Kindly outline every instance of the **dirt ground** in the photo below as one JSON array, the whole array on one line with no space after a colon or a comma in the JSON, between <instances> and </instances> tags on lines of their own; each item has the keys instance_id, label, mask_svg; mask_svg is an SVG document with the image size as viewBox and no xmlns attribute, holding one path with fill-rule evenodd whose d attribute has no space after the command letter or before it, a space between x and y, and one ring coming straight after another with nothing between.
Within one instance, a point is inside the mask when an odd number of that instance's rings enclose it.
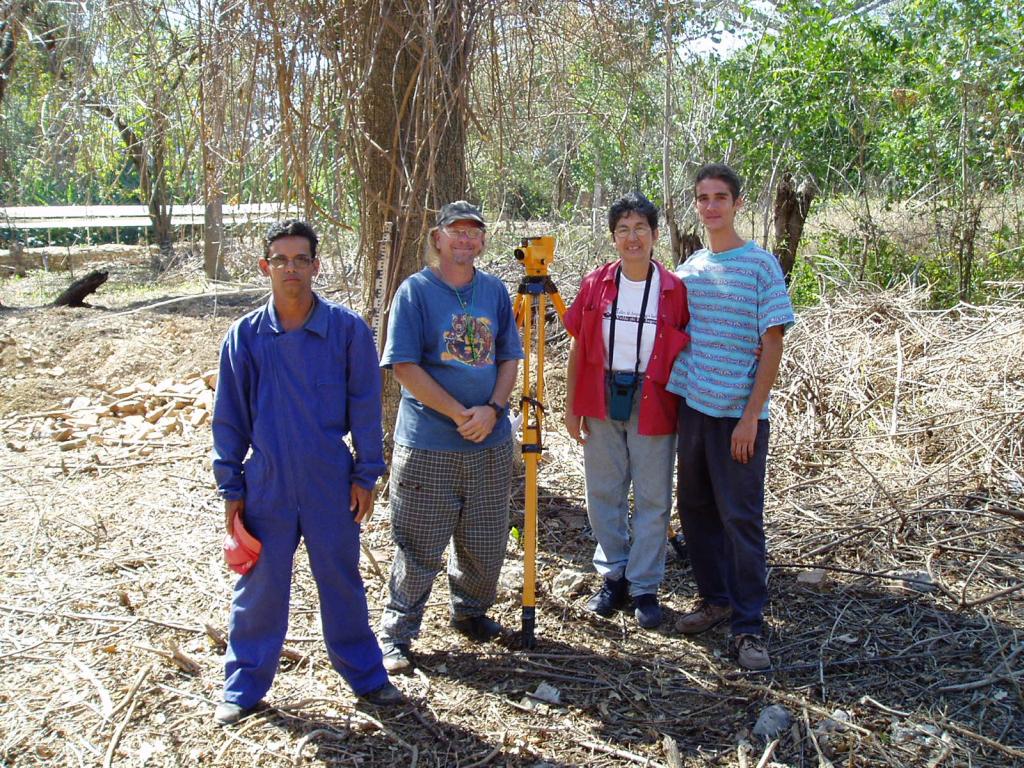
<instances>
[{"instance_id":1,"label":"dirt ground","mask_svg":"<svg viewBox=\"0 0 1024 768\"><path fill-rule=\"evenodd\" d=\"M302 551L296 558L290 627L280 670L263 711L234 728L220 729L211 720L222 682L223 634L233 581L221 558L221 509L211 480L209 423L146 439L86 440L70 447L53 437L77 396L98 403L192 380L215 365L220 341L230 322L263 300L261 293L184 297L196 288L167 282L144 299L97 295L94 309L28 308L26 283L0 285L0 429L0 563L0 765L281 766L521 766L720 765L855 766L1024 765L1022 561L1024 352L1020 302L942 313L927 312L920 297L877 293L851 294L804 313L787 340L786 364L773 407L773 447L767 504L772 672L743 674L727 656L724 629L684 639L672 627L696 596L690 570L670 552L662 597L669 616L661 629L644 632L627 612L605 621L586 612L584 602L597 584L583 500L582 453L556 429L561 415L553 407L541 475L537 649L519 649L522 549L511 534L496 617L508 628L504 638L487 646L464 643L448 630L446 581L439 577L416 650L421 663L415 674L395 679L411 703L393 712L361 708L330 667L320 638L316 592ZM374 623L384 599L391 552L385 500L364 530L363 571ZM769 705L784 707L790 720L768 739L754 733L755 723ZM555 404L564 362L564 335L553 329L551 376ZM522 515L522 485L512 499L513 519Z\"/></svg>"}]
</instances>

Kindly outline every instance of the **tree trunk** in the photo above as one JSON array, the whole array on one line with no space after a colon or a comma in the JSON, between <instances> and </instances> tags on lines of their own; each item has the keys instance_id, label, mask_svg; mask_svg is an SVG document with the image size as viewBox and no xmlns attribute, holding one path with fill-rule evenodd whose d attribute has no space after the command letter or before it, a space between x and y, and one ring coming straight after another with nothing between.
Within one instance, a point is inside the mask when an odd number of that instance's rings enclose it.
<instances>
[{"instance_id":1,"label":"tree trunk","mask_svg":"<svg viewBox=\"0 0 1024 768\"><path fill-rule=\"evenodd\" d=\"M958 274L958 298L964 302L970 301L973 285L973 265L975 261L977 232L979 228L982 208L980 203L968 199L965 193L960 201L952 203L950 207L954 210L953 223L951 229L956 253Z\"/></svg>"},{"instance_id":2,"label":"tree trunk","mask_svg":"<svg viewBox=\"0 0 1024 768\"><path fill-rule=\"evenodd\" d=\"M154 272L158 272L173 259L173 248L170 197L164 167L167 137L166 116L161 113L158 103L153 109L153 126L151 142L152 151L148 150L142 139L121 116L105 104L86 100L85 107L111 120L123 141L130 160L135 165L139 178L139 195L146 205L154 230L154 237L159 247L159 256L152 256L150 267Z\"/></svg>"},{"instance_id":3,"label":"tree trunk","mask_svg":"<svg viewBox=\"0 0 1024 768\"><path fill-rule=\"evenodd\" d=\"M153 258L151 265L154 272L159 272L168 267L173 259L172 214L172 204L168 187L165 166L168 133L167 116L162 107L162 93L158 88L155 93L151 120L152 120L151 150L148 157L143 155L142 160L151 162L148 177L148 185L142 185L142 190L147 199L150 216L154 227L156 240L159 247L159 259Z\"/></svg>"},{"instance_id":4,"label":"tree trunk","mask_svg":"<svg viewBox=\"0 0 1024 768\"><path fill-rule=\"evenodd\" d=\"M227 75L224 64L224 25L227 21L227 16L218 0L210 0L203 26L207 29L203 51L203 76L200 81L200 110L204 181L204 244L203 259L205 276L210 280L228 280L229 276L223 262L223 250L225 233L223 219L224 191L224 133L227 93Z\"/></svg>"},{"instance_id":5,"label":"tree trunk","mask_svg":"<svg viewBox=\"0 0 1024 768\"><path fill-rule=\"evenodd\" d=\"M672 92L673 62L674 52L672 8L669 0L665 0L665 14L663 20L663 32L665 40L665 76L663 121L662 168L662 189L664 218L669 234L671 255L677 265L686 259L680 255L682 244L679 227L675 220L675 210L673 194L670 151L672 138Z\"/></svg>"},{"instance_id":6,"label":"tree trunk","mask_svg":"<svg viewBox=\"0 0 1024 768\"><path fill-rule=\"evenodd\" d=\"M675 230L673 234L678 243L678 249L675 250L676 266L683 263L695 252L704 246L698 234L693 230L684 233L679 230L677 223L673 221L670 226Z\"/></svg>"},{"instance_id":7,"label":"tree trunk","mask_svg":"<svg viewBox=\"0 0 1024 768\"><path fill-rule=\"evenodd\" d=\"M428 223L422 200L409 194L412 181L406 174L415 171L415 121L406 100L415 87L418 60L406 35L416 29L414 12L422 12L424 3L394 4L366 3L369 17L363 27L369 33L379 29L375 53L360 106L365 134L361 157L362 173L360 247L364 265L364 306L377 332L378 351L382 351L387 331L387 311L398 284L420 267L419 243ZM394 436L389 430L395 423L400 394L398 385L390 371L385 371L383 392L383 415L386 457L390 460ZM381 295L373 296L374 285L381 285Z\"/></svg>"},{"instance_id":8,"label":"tree trunk","mask_svg":"<svg viewBox=\"0 0 1024 768\"><path fill-rule=\"evenodd\" d=\"M776 190L773 212L775 238L773 252L779 260L787 285L789 285L798 247L811 202L818 191L813 181L809 178L796 187L791 174L785 173Z\"/></svg>"},{"instance_id":9,"label":"tree trunk","mask_svg":"<svg viewBox=\"0 0 1024 768\"><path fill-rule=\"evenodd\" d=\"M390 303L400 283L423 265L424 238L438 208L447 201L466 197L465 144L465 120L474 11L456 0L439 8L427 0L385 2L365 4L363 26L368 37L363 43L372 56L359 109L362 120L362 143L356 148L362 182L360 248L365 267L364 294L366 313L378 333L378 349L382 349L386 338ZM398 383L387 373L384 380L384 425L394 425L400 398ZM387 455L391 455L392 435L386 434Z\"/></svg>"},{"instance_id":10,"label":"tree trunk","mask_svg":"<svg viewBox=\"0 0 1024 768\"><path fill-rule=\"evenodd\" d=\"M16 57L17 38L19 29L19 23L15 15L18 9L15 4L5 9L7 13L4 18L0 18L0 104L2 104L8 85L13 74Z\"/></svg>"}]
</instances>

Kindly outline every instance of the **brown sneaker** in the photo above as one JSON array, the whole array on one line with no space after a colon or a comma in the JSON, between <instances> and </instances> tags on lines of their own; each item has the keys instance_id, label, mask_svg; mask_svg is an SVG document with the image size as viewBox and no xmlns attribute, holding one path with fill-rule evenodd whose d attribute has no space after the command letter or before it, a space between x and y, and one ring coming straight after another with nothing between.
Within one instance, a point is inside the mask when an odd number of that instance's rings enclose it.
<instances>
[{"instance_id":1,"label":"brown sneaker","mask_svg":"<svg viewBox=\"0 0 1024 768\"><path fill-rule=\"evenodd\" d=\"M732 653L736 658L740 667L747 670L765 670L771 668L771 662L763 638L749 634L742 634L732 638Z\"/></svg>"},{"instance_id":2,"label":"brown sneaker","mask_svg":"<svg viewBox=\"0 0 1024 768\"><path fill-rule=\"evenodd\" d=\"M675 626L677 631L686 634L698 634L708 630L728 619L731 615L731 606L719 606L711 604L705 601L701 601L696 610L690 613L685 614L678 619Z\"/></svg>"}]
</instances>

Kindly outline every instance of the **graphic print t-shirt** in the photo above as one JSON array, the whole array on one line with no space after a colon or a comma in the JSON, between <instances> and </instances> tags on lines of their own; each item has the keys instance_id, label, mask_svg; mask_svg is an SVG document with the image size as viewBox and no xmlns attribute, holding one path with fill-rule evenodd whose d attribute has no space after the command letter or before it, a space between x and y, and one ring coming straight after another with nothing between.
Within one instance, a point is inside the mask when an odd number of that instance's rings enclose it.
<instances>
[{"instance_id":1,"label":"graphic print t-shirt","mask_svg":"<svg viewBox=\"0 0 1024 768\"><path fill-rule=\"evenodd\" d=\"M624 274L620 276L615 330L614 359L609 362L609 345L612 304L606 308L602 321L602 332L607 370L632 372L637 362L637 327L645 289L646 280L637 281L629 280ZM656 335L657 312L660 293L660 275L655 267L652 275L647 305L644 315L644 328L639 352L640 372L645 372L652 352Z\"/></svg>"},{"instance_id":2,"label":"graphic print t-shirt","mask_svg":"<svg viewBox=\"0 0 1024 768\"><path fill-rule=\"evenodd\" d=\"M381 361L382 367L392 367L397 363L410 362L418 364L445 390L467 407L486 404L491 397L496 380L498 363L523 357L522 348L507 289L499 279L477 270L472 281L457 291L445 283L428 267L413 275L400 286L392 303L386 344ZM403 387L394 439L400 445L428 450L469 451L501 444L511 436L507 419L500 419L491 434L480 444L463 439L451 419L419 402Z\"/></svg>"}]
</instances>

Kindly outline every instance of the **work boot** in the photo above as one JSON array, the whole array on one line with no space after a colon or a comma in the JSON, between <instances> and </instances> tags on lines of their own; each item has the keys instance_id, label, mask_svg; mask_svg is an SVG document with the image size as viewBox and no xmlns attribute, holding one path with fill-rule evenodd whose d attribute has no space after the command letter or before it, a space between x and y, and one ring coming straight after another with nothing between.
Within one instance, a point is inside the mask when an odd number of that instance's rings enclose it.
<instances>
[{"instance_id":1,"label":"work boot","mask_svg":"<svg viewBox=\"0 0 1024 768\"><path fill-rule=\"evenodd\" d=\"M646 629L652 629L657 627L663 622L663 613L655 594L644 594L634 597L635 609L635 616L640 626Z\"/></svg>"},{"instance_id":2,"label":"work boot","mask_svg":"<svg viewBox=\"0 0 1024 768\"><path fill-rule=\"evenodd\" d=\"M214 718L216 723L221 726L225 726L232 725L238 722L255 711L255 707L245 708L233 702L222 701L215 707Z\"/></svg>"},{"instance_id":3,"label":"work boot","mask_svg":"<svg viewBox=\"0 0 1024 768\"><path fill-rule=\"evenodd\" d=\"M706 601L701 601L696 610L690 613L685 614L679 618L676 624L676 630L684 634L699 634L712 628L730 618L732 610L730 605L720 606L711 604Z\"/></svg>"},{"instance_id":4,"label":"work boot","mask_svg":"<svg viewBox=\"0 0 1024 768\"><path fill-rule=\"evenodd\" d=\"M750 634L741 634L734 637L731 644L732 654L737 660L741 668L754 671L770 669L771 661L762 637Z\"/></svg>"},{"instance_id":5,"label":"work boot","mask_svg":"<svg viewBox=\"0 0 1024 768\"><path fill-rule=\"evenodd\" d=\"M616 611L628 606L630 600L628 592L629 584L627 578L623 577L617 580L605 578L601 588L587 603L587 609L603 617L609 617Z\"/></svg>"},{"instance_id":6,"label":"work boot","mask_svg":"<svg viewBox=\"0 0 1024 768\"><path fill-rule=\"evenodd\" d=\"M414 660L408 643L403 643L385 642L382 648L383 661L383 665L388 674L404 672L410 670L414 665Z\"/></svg>"},{"instance_id":7,"label":"work boot","mask_svg":"<svg viewBox=\"0 0 1024 768\"><path fill-rule=\"evenodd\" d=\"M396 706L405 702L405 698L401 691L390 682L386 682L384 685L372 691L359 695L360 700L373 706L384 707Z\"/></svg>"},{"instance_id":8,"label":"work boot","mask_svg":"<svg viewBox=\"0 0 1024 768\"><path fill-rule=\"evenodd\" d=\"M502 628L500 624L484 615L451 620L451 626L466 637L478 642L488 642L501 634Z\"/></svg>"}]
</instances>

